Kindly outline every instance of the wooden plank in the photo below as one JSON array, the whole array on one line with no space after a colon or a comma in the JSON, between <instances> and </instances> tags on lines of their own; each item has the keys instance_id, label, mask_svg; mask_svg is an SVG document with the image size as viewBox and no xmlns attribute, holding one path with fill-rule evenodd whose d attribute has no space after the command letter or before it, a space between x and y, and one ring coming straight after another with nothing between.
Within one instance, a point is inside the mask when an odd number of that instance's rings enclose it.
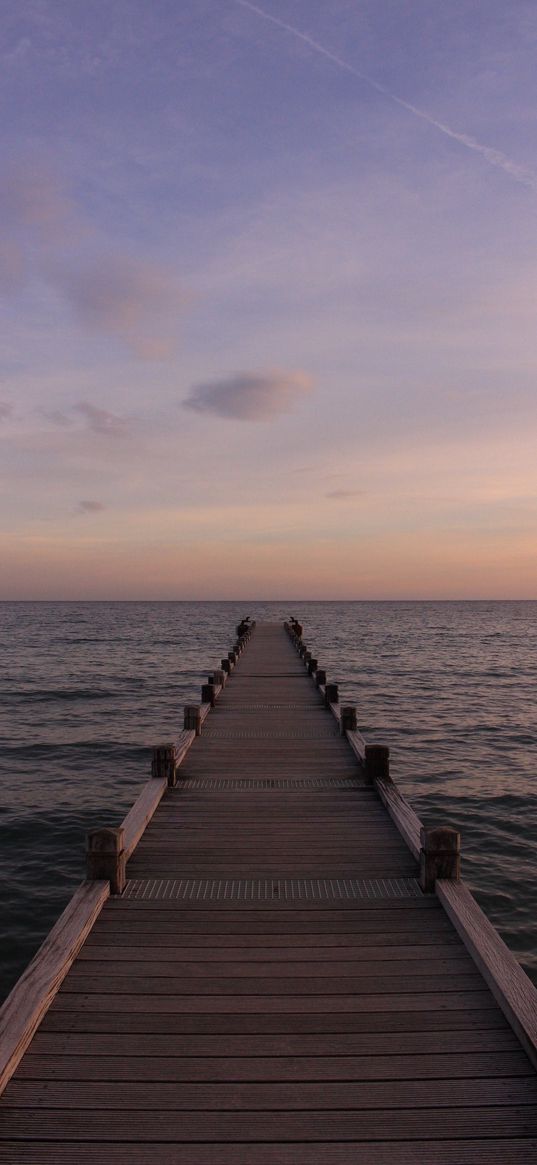
<instances>
[{"instance_id":1,"label":"wooden plank","mask_svg":"<svg viewBox=\"0 0 537 1165\"><path fill-rule=\"evenodd\" d=\"M438 880L435 892L462 939L533 1064L537 1068L537 990L484 914L466 886L461 882Z\"/></svg>"},{"instance_id":2,"label":"wooden plank","mask_svg":"<svg viewBox=\"0 0 537 1165\"><path fill-rule=\"evenodd\" d=\"M346 1081L440 1079L465 1079L528 1076L529 1062L522 1050L513 1052L452 1054L353 1056L208 1057L178 1056L107 1056L105 1065L102 1056L41 1056L27 1053L19 1068L17 1079L74 1080L101 1080L104 1066L108 1082L135 1080L153 1082L223 1082Z\"/></svg>"},{"instance_id":3,"label":"wooden plank","mask_svg":"<svg viewBox=\"0 0 537 1165\"><path fill-rule=\"evenodd\" d=\"M181 944L179 939L177 945L166 947L151 946L101 945L94 941L85 943L78 956L78 964L111 961L119 962L150 962L156 966L160 961L170 961L176 973L178 965L201 962L205 970L208 963L216 962L221 965L247 958L248 962L261 962L267 965L284 961L287 966L294 961L307 961L307 965L337 961L340 969L346 960L352 960L352 965L367 963L369 967L380 961L383 969L389 964L403 963L411 970L415 970L418 962L422 970L453 965L454 961L466 964L470 957L462 943L436 943L429 948L418 945L385 946L335 945L321 946L308 940L301 946L283 945L259 945L253 942L246 947L217 945L203 946Z\"/></svg>"},{"instance_id":4,"label":"wooden plank","mask_svg":"<svg viewBox=\"0 0 537 1165\"><path fill-rule=\"evenodd\" d=\"M491 997L484 982L473 990L439 994L435 991L403 994L370 995L366 994L301 996L295 997L275 994L271 996L216 995L200 998L196 995L172 994L172 984L169 994L150 996L134 992L110 995L104 992L92 994L71 992L58 994L54 1007L61 1011L122 1012L160 1013L165 1014L183 1013L224 1014L228 1013L253 1014L260 1012L284 1014L289 1013L329 1013L425 1011L444 1011L459 1010L481 1005Z\"/></svg>"},{"instance_id":5,"label":"wooden plank","mask_svg":"<svg viewBox=\"0 0 537 1165\"><path fill-rule=\"evenodd\" d=\"M293 1056L321 1057L332 1056L417 1055L424 1050L423 1032L366 1032L302 1033L264 1034L176 1034L173 1043L174 1054L181 1056L239 1057L246 1056L282 1057ZM130 1033L57 1033L41 1030L36 1035L32 1045L32 1054L46 1056L71 1056L75 1057L120 1055L125 1057L144 1056L165 1056L170 1054L170 1040L168 1034ZM504 1029L458 1031L457 1050L460 1054L488 1052L493 1053L519 1051L516 1035L508 1027ZM447 1054L453 1051L453 1039L450 1031L437 1031L428 1043L434 1054Z\"/></svg>"},{"instance_id":6,"label":"wooden plank","mask_svg":"<svg viewBox=\"0 0 537 1165\"><path fill-rule=\"evenodd\" d=\"M314 967L316 975L330 975L337 969L337 975L352 975L359 980L362 976L387 975L431 975L442 973L457 975L474 969L468 953L464 950L452 956L438 957L433 947L431 959L425 956L422 948L416 948L419 954L412 960L389 958L385 960L379 955L378 961L361 958L346 958L341 952L330 959L320 957L319 952L312 952L312 958L297 949L293 959L293 952L286 949L285 954L279 958L271 957L271 953L264 951L255 958L243 951L229 957L220 957L217 950L208 955L199 951L197 958L185 959L183 951L168 953L146 948L144 959L139 952L131 956L113 948L96 952L93 947L77 960L77 969L106 977L128 972L134 975L147 974L166 977L177 976L207 975L214 962L228 975L280 974L306 976ZM391 955L398 953L388 950Z\"/></svg>"},{"instance_id":7,"label":"wooden plank","mask_svg":"<svg viewBox=\"0 0 537 1165\"><path fill-rule=\"evenodd\" d=\"M103 1139L120 1142L129 1139L133 1141L195 1142L262 1141L323 1139L328 1140L378 1139L380 1128L383 1140L415 1140L423 1135L423 1113L418 1109L348 1111L238 1112L166 1112L166 1120L159 1112L107 1111L92 1110L91 1115L73 1110L51 1111L5 1109L3 1117L8 1137L56 1137L59 1123L65 1138L97 1143ZM512 1107L434 1108L429 1109L429 1121L437 1137L505 1137L514 1134L537 1138L537 1111L531 1106Z\"/></svg>"},{"instance_id":8,"label":"wooden plank","mask_svg":"<svg viewBox=\"0 0 537 1165\"><path fill-rule=\"evenodd\" d=\"M9 1081L75 958L83 942L109 895L109 882L89 882L80 886L6 1000L0 1011L0 1094Z\"/></svg>"},{"instance_id":9,"label":"wooden plank","mask_svg":"<svg viewBox=\"0 0 537 1165\"><path fill-rule=\"evenodd\" d=\"M424 1138L405 1142L373 1142L360 1139L344 1142L309 1141L305 1143L277 1141L255 1144L255 1151L251 1142L218 1144L167 1144L160 1140L137 1145L130 1140L123 1142L102 1141L99 1145L100 1160L113 1160L118 1165L190 1165L359 1165L461 1165L526 1165L537 1157L537 1139L524 1137L434 1140L424 1133ZM50 1139L31 1142L7 1141L0 1149L0 1161L5 1165L43 1165L45 1161L60 1165L96 1165L95 1145L85 1145L80 1142Z\"/></svg>"},{"instance_id":10,"label":"wooden plank","mask_svg":"<svg viewBox=\"0 0 537 1165\"><path fill-rule=\"evenodd\" d=\"M50 1010L43 1022L41 1031L62 1033L73 1032L130 1033L148 1033L173 1035L194 1034L297 1034L301 1032L327 1034L360 1032L365 1033L419 1032L424 1038L428 1032L446 1031L452 1033L475 1031L511 1030L505 1018L493 1000L485 996L481 1005L467 1010L352 1013L305 1013L267 1014L263 1012L249 1013L202 1014L168 1013L60 1011Z\"/></svg>"},{"instance_id":11,"label":"wooden plank","mask_svg":"<svg viewBox=\"0 0 537 1165\"><path fill-rule=\"evenodd\" d=\"M415 859L419 860L421 845L420 836L422 824L416 813L400 792L393 780L377 779L375 785L381 799Z\"/></svg>"},{"instance_id":12,"label":"wooden plank","mask_svg":"<svg viewBox=\"0 0 537 1165\"><path fill-rule=\"evenodd\" d=\"M188 996L238 995L263 997L277 993L291 997L309 995L313 998L326 992L347 994L364 992L373 995L413 993L417 991L450 993L481 986L482 980L476 970L469 974L462 974L455 979L450 975L416 976L411 982L404 976L363 977L345 976L313 976L300 978L282 975L278 976L230 976L214 973L212 978L186 977L175 989ZM107 987L111 992L126 993L134 991L154 997L169 993L169 981L158 976L125 974L108 977ZM64 983L63 994L83 992L89 995L95 993L100 994L103 989L103 977L87 975L80 971Z\"/></svg>"},{"instance_id":13,"label":"wooden plank","mask_svg":"<svg viewBox=\"0 0 537 1165\"><path fill-rule=\"evenodd\" d=\"M12 1080L6 1100L10 1108L102 1110L110 1109L159 1111L165 1113L171 1110L214 1111L334 1109L347 1110L406 1108L410 1109L425 1108L531 1105L537 1104L537 1082L533 1074L529 1077L501 1077L489 1079L380 1081L253 1083L179 1083L140 1081L119 1081L112 1088L109 1081L60 1081Z\"/></svg>"}]
</instances>

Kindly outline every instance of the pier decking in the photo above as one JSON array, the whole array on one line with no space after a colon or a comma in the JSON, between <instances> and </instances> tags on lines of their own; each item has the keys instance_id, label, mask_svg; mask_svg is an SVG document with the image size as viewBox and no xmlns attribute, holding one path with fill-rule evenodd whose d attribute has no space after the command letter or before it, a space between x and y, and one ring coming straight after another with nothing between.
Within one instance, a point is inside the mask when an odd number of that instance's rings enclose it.
<instances>
[{"instance_id":1,"label":"pier decking","mask_svg":"<svg viewBox=\"0 0 537 1165\"><path fill-rule=\"evenodd\" d=\"M109 897L107 883L86 928L88 934L6 1087L0 1106L0 1162L40 1165L113 1161L117 1165L498 1165L537 1160L537 1072L521 1044L532 1054L531 984L515 976L522 1014L517 1035L490 990L502 944L487 953L487 935L471 956L473 914L454 929L449 882L438 883L439 894L421 892L416 859L386 809L393 794L367 781L363 768L281 624L258 624L197 737L182 759L176 786L166 790L129 859L124 893ZM6 1003L4 1035L8 1043L21 995ZM495 993L507 1014L519 1004L503 1003L502 964Z\"/></svg>"}]
</instances>

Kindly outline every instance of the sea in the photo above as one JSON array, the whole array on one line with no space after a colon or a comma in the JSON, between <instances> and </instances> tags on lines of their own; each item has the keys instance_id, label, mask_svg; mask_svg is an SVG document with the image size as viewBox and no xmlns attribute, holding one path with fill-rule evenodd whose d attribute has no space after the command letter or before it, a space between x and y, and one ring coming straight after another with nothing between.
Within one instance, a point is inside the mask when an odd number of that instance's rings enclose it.
<instances>
[{"instance_id":1,"label":"sea","mask_svg":"<svg viewBox=\"0 0 537 1165\"><path fill-rule=\"evenodd\" d=\"M426 825L450 824L462 833L463 875L481 905L530 976L537 981L537 601L268 602L0 602L0 934L0 999L10 990L84 876L85 833L94 826L119 824L148 778L152 747L173 739L181 729L184 702L199 702L200 686L232 646L238 621L247 615L262 621L297 617L304 626L304 639L331 681L339 683L341 700L357 705L359 727L368 742L389 744L393 777Z\"/></svg>"}]
</instances>

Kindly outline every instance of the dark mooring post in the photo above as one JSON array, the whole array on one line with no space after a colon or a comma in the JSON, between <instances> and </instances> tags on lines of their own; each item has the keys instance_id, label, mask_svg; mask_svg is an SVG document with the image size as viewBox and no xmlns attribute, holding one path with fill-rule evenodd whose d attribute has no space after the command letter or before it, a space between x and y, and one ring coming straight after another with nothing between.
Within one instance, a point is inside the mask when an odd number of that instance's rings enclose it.
<instances>
[{"instance_id":1,"label":"dark mooring post","mask_svg":"<svg viewBox=\"0 0 537 1165\"><path fill-rule=\"evenodd\" d=\"M460 880L460 864L461 834L450 827L438 827L430 829L422 827L420 838L421 842L420 861L420 885L422 890L427 893L434 892L436 879Z\"/></svg>"},{"instance_id":2,"label":"dark mooring post","mask_svg":"<svg viewBox=\"0 0 537 1165\"><path fill-rule=\"evenodd\" d=\"M87 876L88 880L110 880L111 894L122 894L126 883L126 861L124 849L124 827L105 828L90 831L87 835L87 848L86 852Z\"/></svg>"},{"instance_id":3,"label":"dark mooring post","mask_svg":"<svg viewBox=\"0 0 537 1165\"><path fill-rule=\"evenodd\" d=\"M317 668L315 675L315 682L317 687L319 687L326 684L327 677L326 676L326 670Z\"/></svg>"},{"instance_id":4,"label":"dark mooring post","mask_svg":"<svg viewBox=\"0 0 537 1165\"><path fill-rule=\"evenodd\" d=\"M190 705L184 707L184 730L194 730L198 737L201 733L201 728L202 724L201 719L201 709L199 705Z\"/></svg>"},{"instance_id":5,"label":"dark mooring post","mask_svg":"<svg viewBox=\"0 0 537 1165\"><path fill-rule=\"evenodd\" d=\"M152 766L152 777L156 779L166 779L168 787L175 787L176 781L176 771L175 748L173 744L167 744L156 747L153 751Z\"/></svg>"},{"instance_id":6,"label":"dark mooring post","mask_svg":"<svg viewBox=\"0 0 537 1165\"><path fill-rule=\"evenodd\" d=\"M339 697L338 689L338 685L332 683L328 684L328 682L325 687L325 706L327 707L331 704L338 703Z\"/></svg>"},{"instance_id":7,"label":"dark mooring post","mask_svg":"<svg viewBox=\"0 0 537 1165\"><path fill-rule=\"evenodd\" d=\"M203 685L201 691L201 697L202 703L209 703L213 708L215 705L216 696L214 683L208 683Z\"/></svg>"},{"instance_id":8,"label":"dark mooring post","mask_svg":"<svg viewBox=\"0 0 537 1165\"><path fill-rule=\"evenodd\" d=\"M340 726L341 732L343 735L347 731L357 731L357 712L355 706L344 706L341 708L340 719Z\"/></svg>"},{"instance_id":9,"label":"dark mooring post","mask_svg":"<svg viewBox=\"0 0 537 1165\"><path fill-rule=\"evenodd\" d=\"M390 780L389 757L389 747L382 745L366 745L365 752L365 778L368 783L373 783L377 779Z\"/></svg>"}]
</instances>

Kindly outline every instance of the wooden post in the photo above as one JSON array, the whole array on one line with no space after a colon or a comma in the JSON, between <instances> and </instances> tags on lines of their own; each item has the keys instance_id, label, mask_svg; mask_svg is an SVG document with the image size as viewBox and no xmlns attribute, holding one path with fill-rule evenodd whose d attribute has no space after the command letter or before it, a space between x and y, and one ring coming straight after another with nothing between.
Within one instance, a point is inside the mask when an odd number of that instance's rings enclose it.
<instances>
[{"instance_id":1,"label":"wooden post","mask_svg":"<svg viewBox=\"0 0 537 1165\"><path fill-rule=\"evenodd\" d=\"M231 665L231 668L235 666L237 662L237 654L233 651L232 651L228 653L228 659Z\"/></svg>"},{"instance_id":2,"label":"wooden post","mask_svg":"<svg viewBox=\"0 0 537 1165\"><path fill-rule=\"evenodd\" d=\"M422 890L427 893L434 892L436 879L460 880L460 861L461 835L451 827L437 827L430 830L422 826L420 837L421 841L420 864L420 885Z\"/></svg>"},{"instance_id":3,"label":"wooden post","mask_svg":"<svg viewBox=\"0 0 537 1165\"><path fill-rule=\"evenodd\" d=\"M122 895L126 882L126 861L124 849L124 831L123 827L110 828L106 827L90 831L87 835L86 864L88 880L109 880L112 894Z\"/></svg>"},{"instance_id":4,"label":"wooden post","mask_svg":"<svg viewBox=\"0 0 537 1165\"><path fill-rule=\"evenodd\" d=\"M357 714L355 706L344 706L341 708L340 721L340 726L341 732L343 735L347 731L357 731Z\"/></svg>"},{"instance_id":5,"label":"wooden post","mask_svg":"<svg viewBox=\"0 0 537 1165\"><path fill-rule=\"evenodd\" d=\"M201 735L201 709L199 705L190 705L184 707L184 730L194 730L197 736Z\"/></svg>"},{"instance_id":6,"label":"wooden post","mask_svg":"<svg viewBox=\"0 0 537 1165\"><path fill-rule=\"evenodd\" d=\"M382 745L366 745L365 750L365 778L367 782L372 784L377 779L390 780L389 759L389 747Z\"/></svg>"},{"instance_id":7,"label":"wooden post","mask_svg":"<svg viewBox=\"0 0 537 1165\"><path fill-rule=\"evenodd\" d=\"M215 685L212 683L208 683L203 685L201 691L201 699L202 703L210 703L211 707L215 707Z\"/></svg>"},{"instance_id":8,"label":"wooden post","mask_svg":"<svg viewBox=\"0 0 537 1165\"><path fill-rule=\"evenodd\" d=\"M176 773L175 748L173 744L167 744L156 747L153 751L152 768L152 777L159 779L165 778L169 787L175 787L176 781Z\"/></svg>"},{"instance_id":9,"label":"wooden post","mask_svg":"<svg viewBox=\"0 0 537 1165\"><path fill-rule=\"evenodd\" d=\"M221 660L221 668L224 673L229 676L231 672L231 663L229 658Z\"/></svg>"},{"instance_id":10,"label":"wooden post","mask_svg":"<svg viewBox=\"0 0 537 1165\"><path fill-rule=\"evenodd\" d=\"M214 671L213 679L216 685L223 687L226 681L226 672L222 669L218 669Z\"/></svg>"},{"instance_id":11,"label":"wooden post","mask_svg":"<svg viewBox=\"0 0 537 1165\"><path fill-rule=\"evenodd\" d=\"M327 707L331 704L338 703L339 696L338 691L338 684L326 684L325 689L325 706Z\"/></svg>"},{"instance_id":12,"label":"wooden post","mask_svg":"<svg viewBox=\"0 0 537 1165\"><path fill-rule=\"evenodd\" d=\"M306 650L303 655L302 657L306 665L308 665L310 660L312 657L312 653L308 650Z\"/></svg>"},{"instance_id":13,"label":"wooden post","mask_svg":"<svg viewBox=\"0 0 537 1165\"><path fill-rule=\"evenodd\" d=\"M312 675L316 672L317 668L318 661L315 657L310 657L308 664L308 675Z\"/></svg>"},{"instance_id":14,"label":"wooden post","mask_svg":"<svg viewBox=\"0 0 537 1165\"><path fill-rule=\"evenodd\" d=\"M315 677L316 686L318 687L326 684L326 671L322 669L317 669Z\"/></svg>"}]
</instances>

